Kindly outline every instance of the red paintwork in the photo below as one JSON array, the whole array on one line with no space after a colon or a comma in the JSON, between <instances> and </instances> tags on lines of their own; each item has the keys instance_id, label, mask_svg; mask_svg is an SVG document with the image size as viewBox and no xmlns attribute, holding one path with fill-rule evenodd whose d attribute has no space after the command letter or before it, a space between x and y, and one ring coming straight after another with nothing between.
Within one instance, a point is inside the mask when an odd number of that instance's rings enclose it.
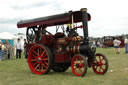
<instances>
[{"instance_id":1,"label":"red paintwork","mask_svg":"<svg viewBox=\"0 0 128 85\"><path fill-rule=\"evenodd\" d=\"M74 50L75 52L73 53L79 54L79 51L80 43L77 43L75 46Z\"/></svg>"},{"instance_id":2,"label":"red paintwork","mask_svg":"<svg viewBox=\"0 0 128 85\"><path fill-rule=\"evenodd\" d=\"M82 30L83 26L84 25L81 25L74 28L81 28Z\"/></svg>"},{"instance_id":3,"label":"red paintwork","mask_svg":"<svg viewBox=\"0 0 128 85\"><path fill-rule=\"evenodd\" d=\"M59 63L70 62L70 56L66 53L56 53L55 56L55 63Z\"/></svg>"},{"instance_id":4,"label":"red paintwork","mask_svg":"<svg viewBox=\"0 0 128 85\"><path fill-rule=\"evenodd\" d=\"M42 38L39 42L39 44L41 44L45 45L49 47L53 47L55 43L54 36L52 35L45 35L47 36L42 36Z\"/></svg>"},{"instance_id":5,"label":"red paintwork","mask_svg":"<svg viewBox=\"0 0 128 85\"><path fill-rule=\"evenodd\" d=\"M26 51L29 52L30 48L35 45L37 44L35 43L31 43L33 44L27 44L26 47Z\"/></svg>"}]
</instances>

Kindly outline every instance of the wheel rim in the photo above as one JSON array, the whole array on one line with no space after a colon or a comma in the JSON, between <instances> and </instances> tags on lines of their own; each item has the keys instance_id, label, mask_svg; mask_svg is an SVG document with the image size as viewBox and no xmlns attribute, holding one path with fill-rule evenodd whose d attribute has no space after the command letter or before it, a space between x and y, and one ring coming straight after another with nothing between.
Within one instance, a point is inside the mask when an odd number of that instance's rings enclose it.
<instances>
[{"instance_id":1,"label":"wheel rim","mask_svg":"<svg viewBox=\"0 0 128 85\"><path fill-rule=\"evenodd\" d=\"M84 76L87 70L87 66L85 62L85 60L82 56L78 55L77 55L73 57L71 66L72 68L73 73L77 76Z\"/></svg>"},{"instance_id":2,"label":"wheel rim","mask_svg":"<svg viewBox=\"0 0 128 85\"><path fill-rule=\"evenodd\" d=\"M105 56L101 54L96 54L95 60L94 61L92 65L92 67L95 73L99 74L103 74L107 72L108 66L108 62Z\"/></svg>"},{"instance_id":3,"label":"wheel rim","mask_svg":"<svg viewBox=\"0 0 128 85\"><path fill-rule=\"evenodd\" d=\"M39 45L35 45L37 46L32 47L29 52L28 63L30 68L33 73L38 74L44 74L47 70L49 66L49 56L46 50L46 49Z\"/></svg>"}]
</instances>

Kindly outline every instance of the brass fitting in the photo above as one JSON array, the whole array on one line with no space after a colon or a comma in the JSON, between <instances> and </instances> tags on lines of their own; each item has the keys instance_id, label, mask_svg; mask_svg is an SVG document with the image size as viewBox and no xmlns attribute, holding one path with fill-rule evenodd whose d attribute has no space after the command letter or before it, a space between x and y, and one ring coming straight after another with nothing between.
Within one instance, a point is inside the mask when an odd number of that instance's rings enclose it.
<instances>
[{"instance_id":1,"label":"brass fitting","mask_svg":"<svg viewBox=\"0 0 128 85\"><path fill-rule=\"evenodd\" d=\"M81 11L87 11L87 8L81 8L80 12Z\"/></svg>"}]
</instances>

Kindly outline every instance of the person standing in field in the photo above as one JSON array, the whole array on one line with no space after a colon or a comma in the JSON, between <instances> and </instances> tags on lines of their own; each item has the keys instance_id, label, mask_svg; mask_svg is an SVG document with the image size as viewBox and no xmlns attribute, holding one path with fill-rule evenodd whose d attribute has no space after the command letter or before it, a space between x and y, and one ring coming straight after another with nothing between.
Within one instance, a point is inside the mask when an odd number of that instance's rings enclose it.
<instances>
[{"instance_id":1,"label":"person standing in field","mask_svg":"<svg viewBox=\"0 0 128 85\"><path fill-rule=\"evenodd\" d=\"M126 36L124 41L125 47L125 53L128 54L128 40Z\"/></svg>"},{"instance_id":2,"label":"person standing in field","mask_svg":"<svg viewBox=\"0 0 128 85\"><path fill-rule=\"evenodd\" d=\"M4 45L0 39L0 59L1 61L4 60Z\"/></svg>"},{"instance_id":3,"label":"person standing in field","mask_svg":"<svg viewBox=\"0 0 128 85\"><path fill-rule=\"evenodd\" d=\"M5 46L6 56L5 54L6 58L6 59L10 59L10 55L11 57L10 53L11 54L10 52L13 48L9 43L7 39L5 42Z\"/></svg>"},{"instance_id":4,"label":"person standing in field","mask_svg":"<svg viewBox=\"0 0 128 85\"><path fill-rule=\"evenodd\" d=\"M24 55L26 60L28 56L27 56L26 52L26 48L27 42L25 38L24 41Z\"/></svg>"},{"instance_id":5,"label":"person standing in field","mask_svg":"<svg viewBox=\"0 0 128 85\"><path fill-rule=\"evenodd\" d=\"M20 38L18 38L16 45L16 59L19 59L17 58L21 59L21 53L22 49L21 51L21 45Z\"/></svg>"},{"instance_id":6,"label":"person standing in field","mask_svg":"<svg viewBox=\"0 0 128 85\"><path fill-rule=\"evenodd\" d=\"M113 41L116 54L119 54L120 50L120 47L121 41L116 38L115 39L114 41Z\"/></svg>"}]
</instances>

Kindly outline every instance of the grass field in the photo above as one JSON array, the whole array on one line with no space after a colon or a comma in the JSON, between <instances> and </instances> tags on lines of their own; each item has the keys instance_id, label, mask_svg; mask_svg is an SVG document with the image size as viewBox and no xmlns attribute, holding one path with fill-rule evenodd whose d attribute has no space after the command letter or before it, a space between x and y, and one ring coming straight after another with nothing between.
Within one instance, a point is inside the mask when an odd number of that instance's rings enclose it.
<instances>
[{"instance_id":1,"label":"grass field","mask_svg":"<svg viewBox=\"0 0 128 85\"><path fill-rule=\"evenodd\" d=\"M17 60L14 58L11 60L1 61L0 64L0 85L128 85L128 54L126 54L124 53L124 49L121 49L121 53L119 55L114 53L114 49L112 48L105 48L107 49L102 48L98 48L97 51L98 52L105 54L107 56L109 63L109 67L108 72L104 75L99 75L94 73L92 69L93 68L89 68L87 74L83 77L78 77L73 74L71 68L69 68L66 72L62 73L59 73L51 71L46 75L36 75L31 72L26 61L23 55L21 60Z\"/></svg>"}]
</instances>

